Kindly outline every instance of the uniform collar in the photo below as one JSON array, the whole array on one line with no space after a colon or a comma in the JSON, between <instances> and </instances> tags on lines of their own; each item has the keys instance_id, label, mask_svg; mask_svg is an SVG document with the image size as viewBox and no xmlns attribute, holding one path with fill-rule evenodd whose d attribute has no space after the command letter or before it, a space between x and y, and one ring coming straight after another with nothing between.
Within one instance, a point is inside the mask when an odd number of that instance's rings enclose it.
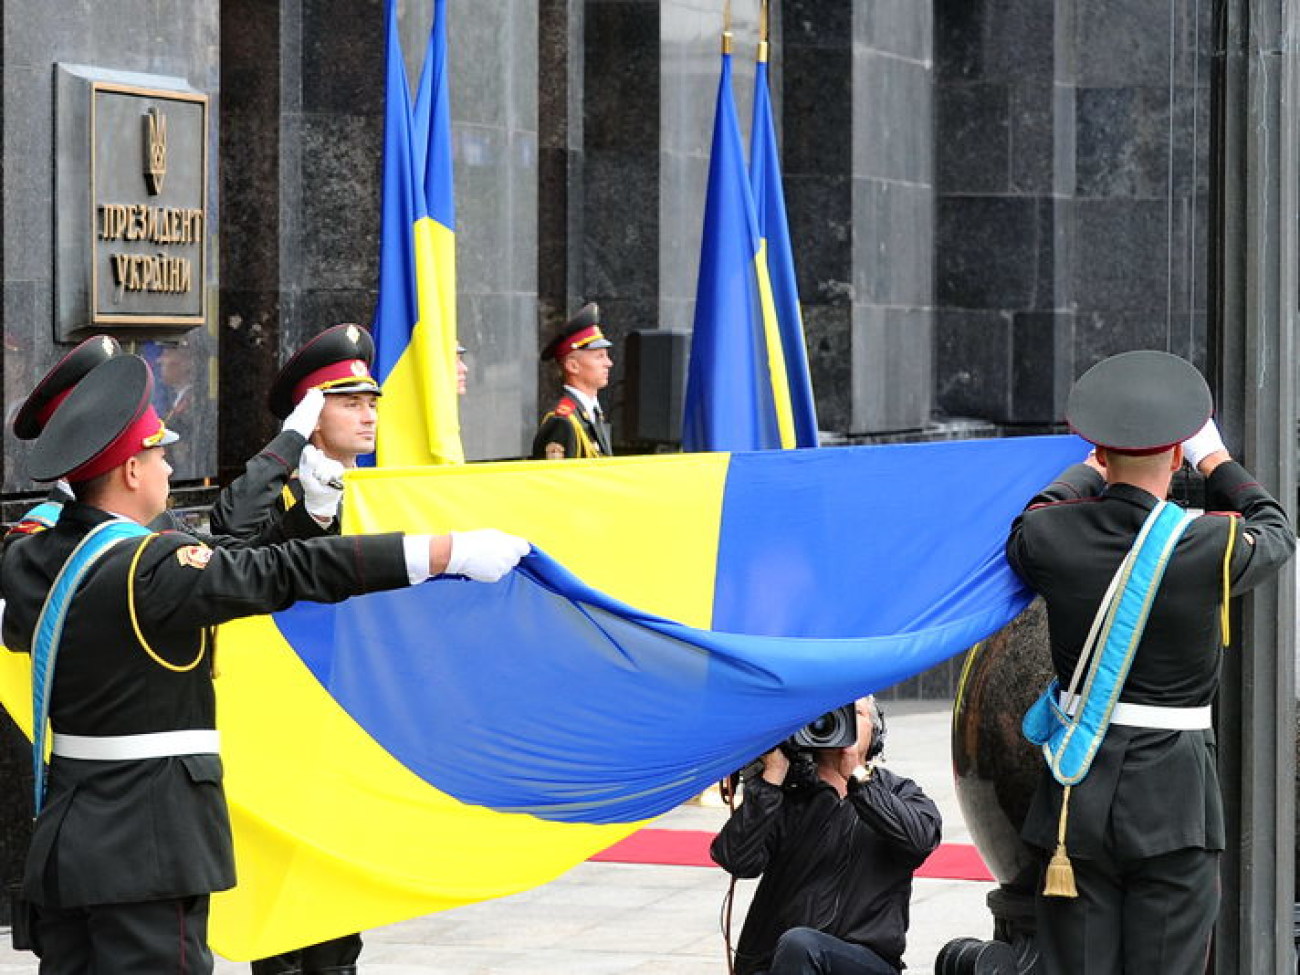
<instances>
[{"instance_id":1,"label":"uniform collar","mask_svg":"<svg viewBox=\"0 0 1300 975\"><path fill-rule=\"evenodd\" d=\"M591 397L579 390L565 384L564 390L582 409L585 417L589 420L594 420L598 403L596 397Z\"/></svg>"},{"instance_id":2,"label":"uniform collar","mask_svg":"<svg viewBox=\"0 0 1300 975\"><path fill-rule=\"evenodd\" d=\"M66 503L60 516L60 521L67 520L89 528L93 527L103 522L126 517L74 500Z\"/></svg>"},{"instance_id":3,"label":"uniform collar","mask_svg":"<svg viewBox=\"0 0 1300 975\"><path fill-rule=\"evenodd\" d=\"M1104 497L1122 500L1139 506L1148 510L1152 509L1159 503L1159 499L1149 492L1132 484L1122 482L1113 484L1108 484L1103 493Z\"/></svg>"}]
</instances>

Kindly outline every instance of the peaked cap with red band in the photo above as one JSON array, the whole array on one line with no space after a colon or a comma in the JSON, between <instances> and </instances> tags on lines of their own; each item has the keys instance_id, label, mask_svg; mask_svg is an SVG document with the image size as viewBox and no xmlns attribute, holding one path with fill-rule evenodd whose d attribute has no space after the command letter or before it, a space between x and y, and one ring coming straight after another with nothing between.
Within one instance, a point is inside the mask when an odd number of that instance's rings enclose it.
<instances>
[{"instance_id":1,"label":"peaked cap with red band","mask_svg":"<svg viewBox=\"0 0 1300 975\"><path fill-rule=\"evenodd\" d=\"M382 396L382 391L370 371L376 348L368 331L356 324L346 323L330 327L304 344L284 365L272 385L267 402L273 414L283 420L310 389L319 387L326 394L364 392Z\"/></svg>"},{"instance_id":2,"label":"peaked cap with red band","mask_svg":"<svg viewBox=\"0 0 1300 975\"><path fill-rule=\"evenodd\" d=\"M1163 351L1141 350L1115 355L1093 366L1077 380L1068 397L1066 421L1077 434L1094 444L1122 454L1141 455L1158 453L1178 445L1199 431L1210 417L1213 409L1212 393L1200 372L1188 361Z\"/></svg>"},{"instance_id":3,"label":"peaked cap with red band","mask_svg":"<svg viewBox=\"0 0 1300 975\"><path fill-rule=\"evenodd\" d=\"M90 371L71 391L38 437L29 461L29 473L35 481L53 481L63 477L74 483L89 480L113 469L145 449L175 442L178 436L166 428L152 405L153 377L148 364L139 356L122 353L108 359Z\"/></svg>"},{"instance_id":4,"label":"peaked cap with red band","mask_svg":"<svg viewBox=\"0 0 1300 975\"><path fill-rule=\"evenodd\" d=\"M541 358L544 361L551 359L558 361L573 352L582 349L598 349L611 347L612 343L605 337L600 327L600 314L599 307L595 302L587 304L567 322L563 329L542 351Z\"/></svg>"},{"instance_id":5,"label":"peaked cap with red band","mask_svg":"<svg viewBox=\"0 0 1300 975\"><path fill-rule=\"evenodd\" d=\"M13 431L20 439L31 440L39 436L55 410L77 384L96 366L122 352L120 344L108 335L97 335L83 341L64 356L45 376L30 393L13 419Z\"/></svg>"}]
</instances>

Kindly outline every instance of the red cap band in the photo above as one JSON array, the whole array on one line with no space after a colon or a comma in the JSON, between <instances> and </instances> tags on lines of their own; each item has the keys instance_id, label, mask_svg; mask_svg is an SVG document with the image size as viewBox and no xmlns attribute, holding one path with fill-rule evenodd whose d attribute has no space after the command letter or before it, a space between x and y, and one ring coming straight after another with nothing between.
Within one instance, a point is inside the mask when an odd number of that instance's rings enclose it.
<instances>
[{"instance_id":1,"label":"red cap band","mask_svg":"<svg viewBox=\"0 0 1300 975\"><path fill-rule=\"evenodd\" d=\"M556 348L553 357L558 360L598 339L603 339L604 337L599 325L593 325L567 336Z\"/></svg>"},{"instance_id":2,"label":"red cap band","mask_svg":"<svg viewBox=\"0 0 1300 975\"><path fill-rule=\"evenodd\" d=\"M365 361L361 359L348 359L336 362L308 374L294 387L293 400L295 405L300 402L310 389L319 387L328 392L330 387L353 383L370 386L377 390L378 385L371 375Z\"/></svg>"},{"instance_id":3,"label":"red cap band","mask_svg":"<svg viewBox=\"0 0 1300 975\"><path fill-rule=\"evenodd\" d=\"M68 473L65 477L70 483L89 480L111 470L146 448L159 445L167 431L161 419L152 405L148 405L144 412L98 455L80 467Z\"/></svg>"}]
</instances>

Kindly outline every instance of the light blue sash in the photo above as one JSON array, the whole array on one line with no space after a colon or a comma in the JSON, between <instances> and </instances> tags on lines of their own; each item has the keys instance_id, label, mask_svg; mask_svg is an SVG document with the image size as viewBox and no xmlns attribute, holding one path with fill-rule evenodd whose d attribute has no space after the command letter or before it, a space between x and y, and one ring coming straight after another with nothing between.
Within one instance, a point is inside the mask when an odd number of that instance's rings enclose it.
<instances>
[{"instance_id":1,"label":"light blue sash","mask_svg":"<svg viewBox=\"0 0 1300 975\"><path fill-rule=\"evenodd\" d=\"M1032 743L1040 745L1053 776L1063 785L1075 785L1085 777L1108 728L1170 556L1185 529L1196 518L1173 503L1161 502L1151 512L1122 564L1099 611L1100 632L1096 622L1082 656L1086 657L1096 641L1101 649L1092 655L1087 677L1070 715L1058 703L1059 683L1054 679L1040 698L1028 710L1022 723L1022 731Z\"/></svg>"},{"instance_id":2,"label":"light blue sash","mask_svg":"<svg viewBox=\"0 0 1300 975\"><path fill-rule=\"evenodd\" d=\"M56 660L64 623L71 599L87 571L108 549L121 540L150 534L149 529L135 522L123 519L116 519L99 524L83 538L60 570L42 608L36 624L36 635L32 653L34 815L40 813L46 789L45 744L50 697Z\"/></svg>"}]
</instances>

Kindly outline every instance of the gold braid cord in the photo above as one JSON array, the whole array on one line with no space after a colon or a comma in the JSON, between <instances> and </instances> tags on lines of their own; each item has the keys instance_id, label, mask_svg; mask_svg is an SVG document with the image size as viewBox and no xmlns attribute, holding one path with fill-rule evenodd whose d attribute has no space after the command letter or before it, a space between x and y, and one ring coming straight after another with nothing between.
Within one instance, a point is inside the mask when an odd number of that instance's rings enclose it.
<instances>
[{"instance_id":1,"label":"gold braid cord","mask_svg":"<svg viewBox=\"0 0 1300 975\"><path fill-rule=\"evenodd\" d=\"M155 663L172 672L185 673L195 668L204 657L207 645L207 627L200 629L200 645L198 653L192 661L183 665L174 664L159 655L151 646L142 632L136 612L134 584L136 572L140 559L146 547L158 535L150 534L144 538L133 557L130 566L128 578L128 611L135 635L141 646Z\"/></svg>"}]
</instances>

